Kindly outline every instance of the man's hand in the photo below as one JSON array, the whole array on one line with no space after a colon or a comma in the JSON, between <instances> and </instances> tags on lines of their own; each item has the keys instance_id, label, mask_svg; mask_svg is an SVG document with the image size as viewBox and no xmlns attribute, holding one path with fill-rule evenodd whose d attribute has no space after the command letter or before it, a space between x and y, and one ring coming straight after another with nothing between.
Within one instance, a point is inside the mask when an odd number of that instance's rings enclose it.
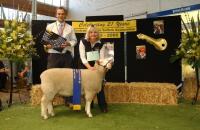
<instances>
[{"instance_id":1,"label":"man's hand","mask_svg":"<svg viewBox=\"0 0 200 130\"><path fill-rule=\"evenodd\" d=\"M44 45L44 48L47 49L51 49L52 47L52 45L50 44Z\"/></svg>"},{"instance_id":2,"label":"man's hand","mask_svg":"<svg viewBox=\"0 0 200 130\"><path fill-rule=\"evenodd\" d=\"M23 72L19 72L18 75L21 79L22 78L24 77L24 73Z\"/></svg>"},{"instance_id":3,"label":"man's hand","mask_svg":"<svg viewBox=\"0 0 200 130\"><path fill-rule=\"evenodd\" d=\"M44 51L47 52L49 51L47 50L52 48L53 47L49 44L45 45L43 45L44 47Z\"/></svg>"},{"instance_id":4,"label":"man's hand","mask_svg":"<svg viewBox=\"0 0 200 130\"><path fill-rule=\"evenodd\" d=\"M68 42L64 42L66 43L61 44L61 48L64 48L68 46L70 46L72 45Z\"/></svg>"}]
</instances>

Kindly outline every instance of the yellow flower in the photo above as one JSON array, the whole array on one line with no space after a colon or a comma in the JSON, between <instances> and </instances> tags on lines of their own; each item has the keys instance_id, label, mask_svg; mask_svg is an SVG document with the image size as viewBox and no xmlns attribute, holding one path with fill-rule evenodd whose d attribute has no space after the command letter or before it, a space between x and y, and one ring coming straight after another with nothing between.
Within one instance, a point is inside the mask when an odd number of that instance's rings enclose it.
<instances>
[{"instance_id":1,"label":"yellow flower","mask_svg":"<svg viewBox=\"0 0 200 130\"><path fill-rule=\"evenodd\" d=\"M0 58L7 58L10 60L23 60L26 58L30 58L34 55L38 55L36 53L36 49L34 48L33 39L32 35L29 32L29 27L27 23L23 22L18 22L17 20L13 20L11 21L5 20L3 29L0 30L0 53Z\"/></svg>"},{"instance_id":2,"label":"yellow flower","mask_svg":"<svg viewBox=\"0 0 200 130\"><path fill-rule=\"evenodd\" d=\"M8 20L5 20L4 23L4 28L9 28L10 26L10 24Z\"/></svg>"}]
</instances>

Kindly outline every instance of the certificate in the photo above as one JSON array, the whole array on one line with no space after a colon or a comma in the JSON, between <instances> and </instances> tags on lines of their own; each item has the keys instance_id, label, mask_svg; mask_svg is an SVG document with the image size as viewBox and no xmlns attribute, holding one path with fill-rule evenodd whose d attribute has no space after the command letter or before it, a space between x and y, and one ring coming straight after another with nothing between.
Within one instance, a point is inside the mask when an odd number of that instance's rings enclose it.
<instances>
[{"instance_id":1,"label":"certificate","mask_svg":"<svg viewBox=\"0 0 200 130\"><path fill-rule=\"evenodd\" d=\"M91 51L86 53L87 57L87 61L94 61L99 60L99 51Z\"/></svg>"}]
</instances>

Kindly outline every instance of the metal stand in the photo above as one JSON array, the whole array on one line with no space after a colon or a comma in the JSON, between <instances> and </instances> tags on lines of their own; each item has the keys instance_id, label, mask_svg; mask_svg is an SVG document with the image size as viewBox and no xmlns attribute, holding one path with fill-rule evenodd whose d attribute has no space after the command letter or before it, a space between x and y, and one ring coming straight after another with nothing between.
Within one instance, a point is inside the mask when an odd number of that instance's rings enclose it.
<instances>
[{"instance_id":1,"label":"metal stand","mask_svg":"<svg viewBox=\"0 0 200 130\"><path fill-rule=\"evenodd\" d=\"M200 85L199 82L199 68L197 67L195 67L196 78L197 84L197 89L196 94L192 102L193 105L196 104L198 97Z\"/></svg>"},{"instance_id":2,"label":"metal stand","mask_svg":"<svg viewBox=\"0 0 200 130\"><path fill-rule=\"evenodd\" d=\"M1 112L3 108L1 98L0 101L0 110Z\"/></svg>"},{"instance_id":3,"label":"metal stand","mask_svg":"<svg viewBox=\"0 0 200 130\"><path fill-rule=\"evenodd\" d=\"M127 81L127 32L124 32L124 63L125 69L124 67L125 71L125 84Z\"/></svg>"},{"instance_id":4,"label":"metal stand","mask_svg":"<svg viewBox=\"0 0 200 130\"><path fill-rule=\"evenodd\" d=\"M13 94L12 96L13 92L13 78L12 80L13 76L13 64L11 60L10 62L10 68L11 72L10 81L11 85L10 83L10 96L8 104L8 106L9 108L12 104L12 100Z\"/></svg>"}]
</instances>

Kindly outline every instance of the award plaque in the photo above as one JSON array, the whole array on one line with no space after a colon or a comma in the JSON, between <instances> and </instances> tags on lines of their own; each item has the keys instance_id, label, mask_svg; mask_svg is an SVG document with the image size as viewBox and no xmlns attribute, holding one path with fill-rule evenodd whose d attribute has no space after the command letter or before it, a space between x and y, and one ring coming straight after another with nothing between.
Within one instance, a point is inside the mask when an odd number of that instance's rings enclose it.
<instances>
[{"instance_id":1,"label":"award plaque","mask_svg":"<svg viewBox=\"0 0 200 130\"><path fill-rule=\"evenodd\" d=\"M43 35L42 40L42 44L46 45L47 44L51 44L53 48L54 49L58 51L62 52L63 48L61 48L61 43L62 45L65 41L66 43L66 39L59 35L53 32L50 32L46 30Z\"/></svg>"}]
</instances>

